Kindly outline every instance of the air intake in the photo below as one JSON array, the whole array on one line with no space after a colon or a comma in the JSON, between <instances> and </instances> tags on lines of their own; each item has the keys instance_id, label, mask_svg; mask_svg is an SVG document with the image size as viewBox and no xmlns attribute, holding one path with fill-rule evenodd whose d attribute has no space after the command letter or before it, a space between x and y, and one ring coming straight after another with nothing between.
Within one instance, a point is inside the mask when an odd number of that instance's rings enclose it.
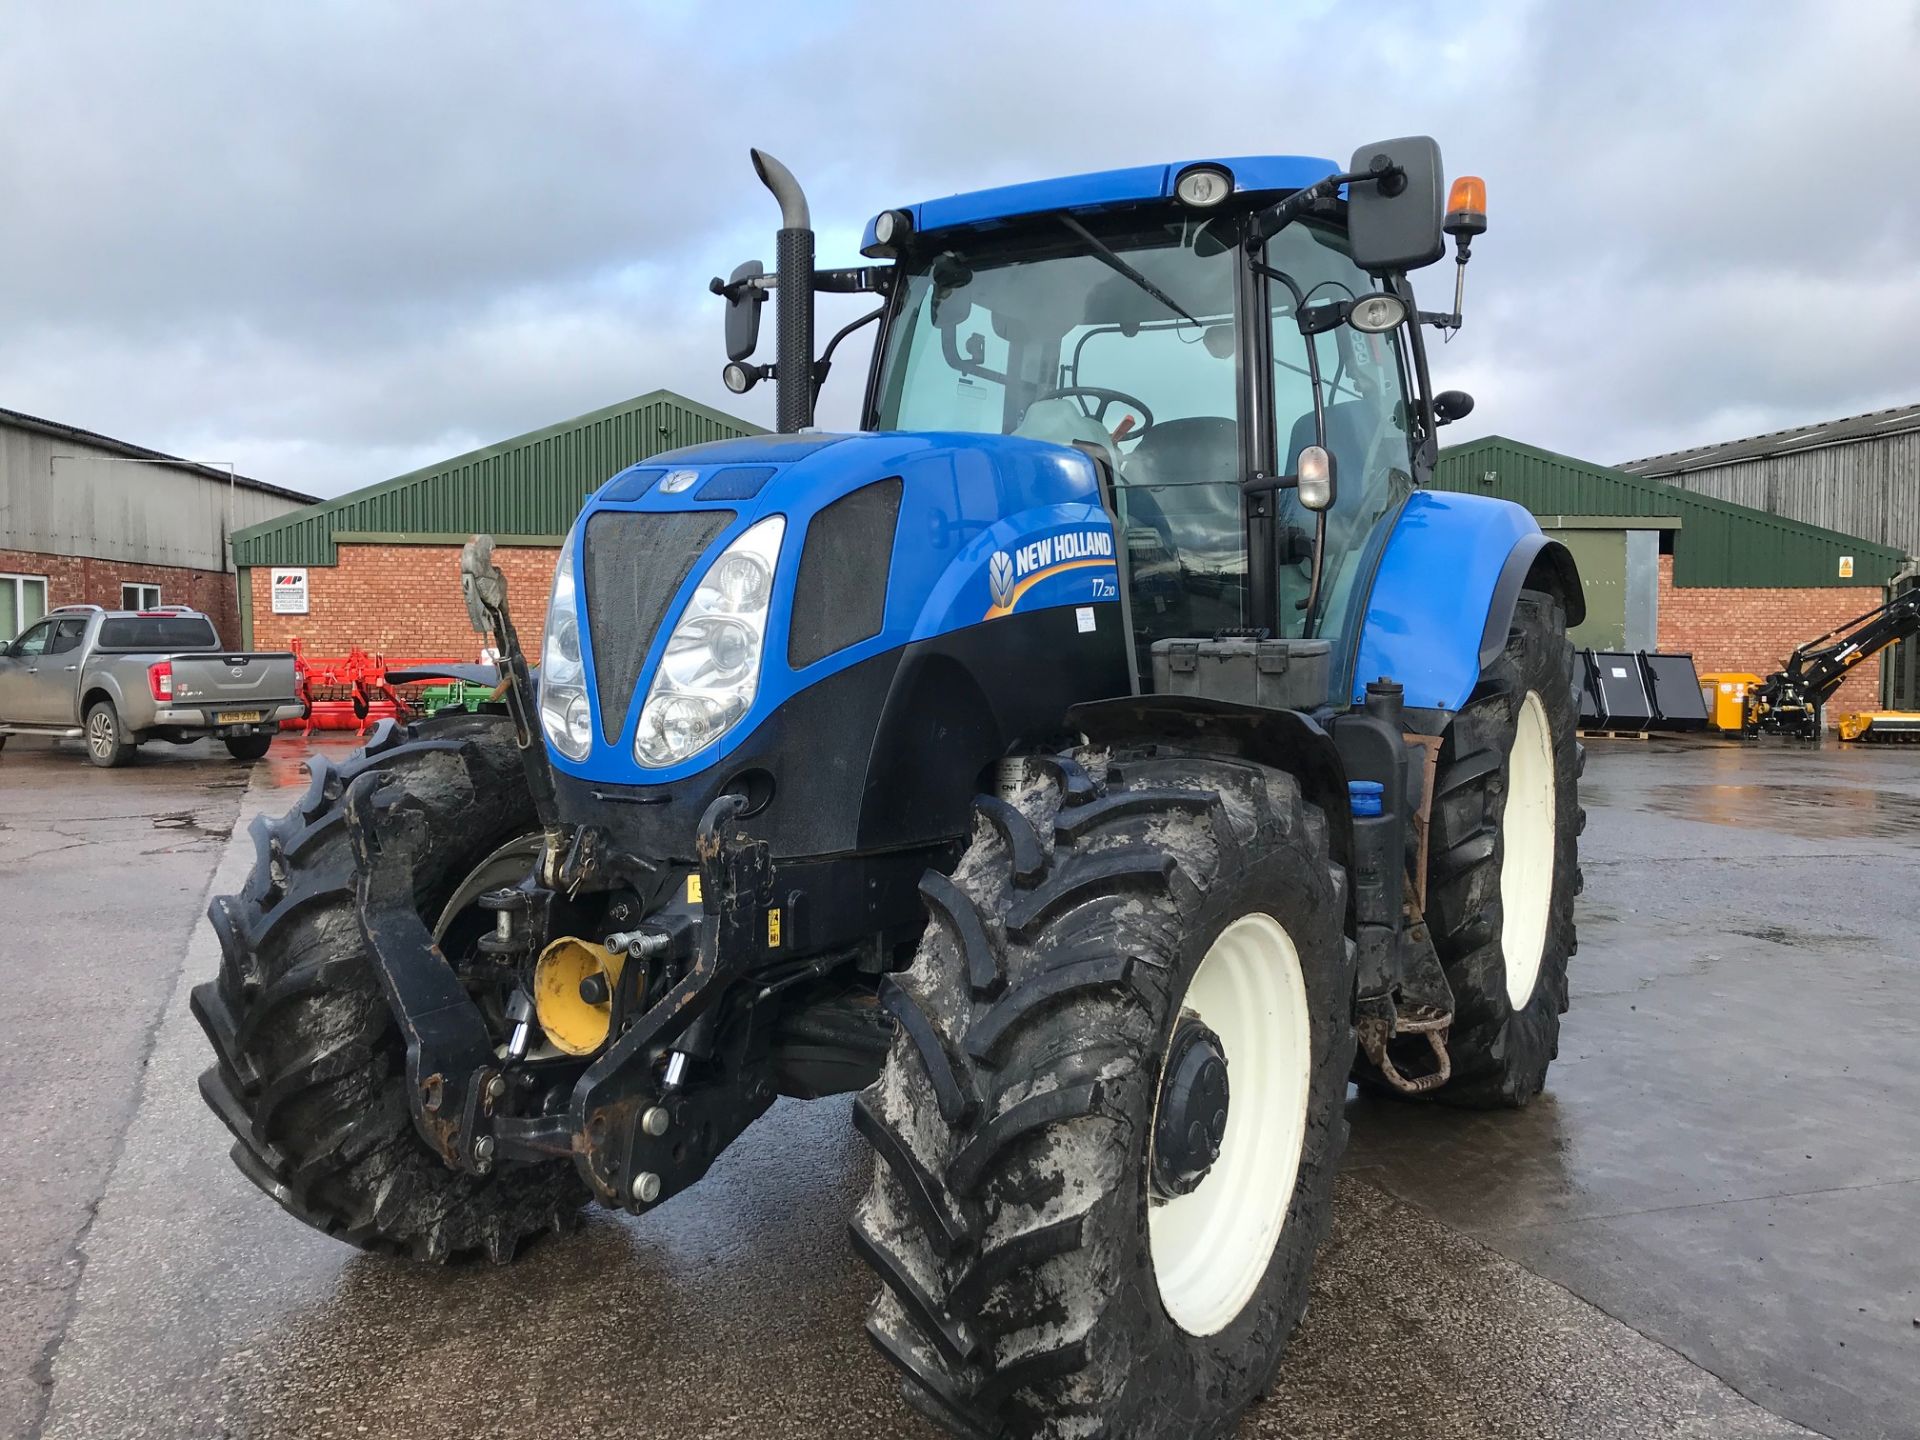
<instances>
[{"instance_id":1,"label":"air intake","mask_svg":"<svg viewBox=\"0 0 1920 1440\"><path fill-rule=\"evenodd\" d=\"M609 745L618 741L649 648L659 628L667 605L716 536L736 517L730 510L656 513L599 512L588 520L583 548L586 607L603 734Z\"/></svg>"},{"instance_id":2,"label":"air intake","mask_svg":"<svg viewBox=\"0 0 1920 1440\"><path fill-rule=\"evenodd\" d=\"M879 633L883 625L902 481L896 477L865 486L824 507L809 523L796 582L789 636L789 666L796 670Z\"/></svg>"}]
</instances>

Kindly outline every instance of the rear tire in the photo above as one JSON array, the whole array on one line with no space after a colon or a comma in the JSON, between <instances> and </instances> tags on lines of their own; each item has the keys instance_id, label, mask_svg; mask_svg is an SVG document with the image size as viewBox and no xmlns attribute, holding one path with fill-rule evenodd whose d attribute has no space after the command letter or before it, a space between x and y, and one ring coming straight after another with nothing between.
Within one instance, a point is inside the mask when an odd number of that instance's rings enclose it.
<instances>
[{"instance_id":1,"label":"rear tire","mask_svg":"<svg viewBox=\"0 0 1920 1440\"><path fill-rule=\"evenodd\" d=\"M225 737L223 742L232 759L250 763L258 761L267 754L274 737L270 734Z\"/></svg>"},{"instance_id":2,"label":"rear tire","mask_svg":"<svg viewBox=\"0 0 1920 1440\"><path fill-rule=\"evenodd\" d=\"M856 1102L856 1123L878 1152L874 1181L851 1226L855 1247L885 1281L867 1326L879 1349L904 1372L907 1400L959 1435L1223 1437L1267 1385L1306 1306L1311 1265L1330 1220L1332 1184L1347 1135L1343 1096L1352 1059L1352 962L1343 931L1344 877L1331 863L1325 822L1288 775L1249 763L1140 750L1103 758L1084 753L1032 762L1017 800L979 799L972 844L950 879L933 873L922 883L932 917L912 968L886 981L882 997L900 1024L883 1077ZM1233 1084L1213 1163L1189 1194L1166 1186L1156 1121L1170 1113L1162 1081L1176 1033L1190 1038L1193 1014L1215 1031Z\"/></svg>"},{"instance_id":3,"label":"rear tire","mask_svg":"<svg viewBox=\"0 0 1920 1440\"><path fill-rule=\"evenodd\" d=\"M1445 1103L1486 1108L1523 1106L1540 1092L1557 1051L1561 1015L1569 1008L1568 963L1576 948L1574 901L1579 892L1578 839L1586 820L1576 795L1585 752L1578 742L1572 644L1567 640L1564 609L1552 596L1522 591L1505 649L1445 732L1433 799L1426 918L1456 1003L1449 1043L1454 1077L1432 1097Z\"/></svg>"},{"instance_id":4,"label":"rear tire","mask_svg":"<svg viewBox=\"0 0 1920 1440\"><path fill-rule=\"evenodd\" d=\"M194 988L191 1005L219 1058L200 1078L201 1095L236 1137L231 1157L246 1177L299 1220L358 1247L440 1262L481 1252L504 1262L536 1233L569 1228L588 1195L571 1162L503 1166L484 1178L451 1169L426 1144L413 1126L405 1070L405 1046L377 980L356 910L354 857L346 837L345 794L353 779L371 770L386 771L421 806L426 822L416 867L420 916L431 929L464 881L507 841L538 828L509 721L464 715L399 727L385 721L369 745L338 768L315 757L308 796L286 816L252 826L257 861L240 894L215 898L208 911L223 950L219 977Z\"/></svg>"},{"instance_id":5,"label":"rear tire","mask_svg":"<svg viewBox=\"0 0 1920 1440\"><path fill-rule=\"evenodd\" d=\"M127 764L134 756L138 745L126 735L116 708L110 700L100 700L90 707L86 718L85 739L89 761L99 768L115 768Z\"/></svg>"}]
</instances>

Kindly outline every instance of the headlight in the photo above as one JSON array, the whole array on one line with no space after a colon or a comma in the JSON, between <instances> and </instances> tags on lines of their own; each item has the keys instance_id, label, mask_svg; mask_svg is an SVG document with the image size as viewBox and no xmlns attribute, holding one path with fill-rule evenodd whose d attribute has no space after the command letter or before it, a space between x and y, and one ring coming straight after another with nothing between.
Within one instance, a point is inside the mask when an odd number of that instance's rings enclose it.
<instances>
[{"instance_id":1,"label":"headlight","mask_svg":"<svg viewBox=\"0 0 1920 1440\"><path fill-rule=\"evenodd\" d=\"M714 561L700 581L667 642L640 716L633 754L642 767L659 768L680 763L720 738L744 715L757 695L774 570L784 532L784 517L763 519L743 533Z\"/></svg>"},{"instance_id":2,"label":"headlight","mask_svg":"<svg viewBox=\"0 0 1920 1440\"><path fill-rule=\"evenodd\" d=\"M565 757L577 761L587 758L592 743L592 717L584 686L574 566L574 534L570 532L563 544L550 599L540 664L540 710L542 727L550 744Z\"/></svg>"}]
</instances>

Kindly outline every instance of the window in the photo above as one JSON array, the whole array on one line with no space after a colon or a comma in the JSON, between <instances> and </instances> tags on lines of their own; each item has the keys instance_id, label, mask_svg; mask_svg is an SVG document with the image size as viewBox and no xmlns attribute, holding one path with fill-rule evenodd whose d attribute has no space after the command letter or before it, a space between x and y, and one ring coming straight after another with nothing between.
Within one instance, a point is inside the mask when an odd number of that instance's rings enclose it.
<instances>
[{"instance_id":1,"label":"window","mask_svg":"<svg viewBox=\"0 0 1920 1440\"><path fill-rule=\"evenodd\" d=\"M121 588L121 608L127 610L149 610L158 608L163 604L160 586L135 583L124 583Z\"/></svg>"},{"instance_id":2,"label":"window","mask_svg":"<svg viewBox=\"0 0 1920 1440\"><path fill-rule=\"evenodd\" d=\"M0 645L9 642L44 615L47 609L47 577L15 574L0 574Z\"/></svg>"},{"instance_id":3,"label":"window","mask_svg":"<svg viewBox=\"0 0 1920 1440\"><path fill-rule=\"evenodd\" d=\"M55 624L45 652L48 656L66 653L78 649L83 638L88 621L85 617L59 619Z\"/></svg>"},{"instance_id":4,"label":"window","mask_svg":"<svg viewBox=\"0 0 1920 1440\"><path fill-rule=\"evenodd\" d=\"M16 656L24 658L36 658L42 655L46 647L52 627L52 621L42 621L29 628L20 638L13 651Z\"/></svg>"},{"instance_id":5,"label":"window","mask_svg":"<svg viewBox=\"0 0 1920 1440\"><path fill-rule=\"evenodd\" d=\"M1311 633L1332 642L1334 700L1345 694L1354 638L1363 616L1369 543L1383 535L1379 521L1412 490L1412 465L1404 369L1397 334L1372 335L1342 325L1309 338L1301 334L1294 301L1297 292L1309 303L1352 298L1375 287L1347 256L1338 235L1309 225L1295 225L1281 232L1268 248L1267 262L1293 282L1270 281L1275 438L1282 474L1296 471L1300 451L1315 439L1314 391L1306 346L1314 346L1327 445L1336 461L1336 500L1326 515L1326 547L1321 589L1314 614L1299 608L1308 597L1315 518L1288 492L1279 497L1281 614L1290 634Z\"/></svg>"},{"instance_id":6,"label":"window","mask_svg":"<svg viewBox=\"0 0 1920 1440\"><path fill-rule=\"evenodd\" d=\"M103 621L97 640L97 648L110 651L151 651L175 649L212 649L218 647L218 640L211 624L205 617L193 615L111 618Z\"/></svg>"}]
</instances>

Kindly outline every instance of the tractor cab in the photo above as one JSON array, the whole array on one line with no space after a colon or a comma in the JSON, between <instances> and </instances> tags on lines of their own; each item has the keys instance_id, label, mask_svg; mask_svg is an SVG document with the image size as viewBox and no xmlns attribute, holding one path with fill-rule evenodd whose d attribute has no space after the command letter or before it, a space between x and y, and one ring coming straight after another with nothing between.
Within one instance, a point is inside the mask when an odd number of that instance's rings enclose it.
<instances>
[{"instance_id":1,"label":"tractor cab","mask_svg":"<svg viewBox=\"0 0 1920 1440\"><path fill-rule=\"evenodd\" d=\"M1233 195L1220 180L1206 209L1166 199L1079 218L1069 210L927 236L901 260L864 420L874 430L998 432L1070 445L1095 458L1107 483L1127 562L1128 599L1142 675L1154 640L1260 628L1282 636L1345 636L1365 540L1380 517L1412 489L1413 459L1407 368L1399 337L1339 323L1303 333L1300 302L1334 313L1378 288L1353 262L1336 211L1276 234L1255 270L1247 244L1248 220L1263 203L1260 193ZM1249 477L1296 475L1302 450L1319 442L1317 411L1336 470L1319 593L1313 587L1314 538L1320 520L1293 489L1274 491L1267 537L1275 585L1272 605L1255 606L1243 498Z\"/></svg>"},{"instance_id":2,"label":"tractor cab","mask_svg":"<svg viewBox=\"0 0 1920 1440\"><path fill-rule=\"evenodd\" d=\"M1135 670L1141 688L1152 688L1151 646L1162 639L1228 634L1327 639L1331 652L1327 701L1344 705L1369 576L1391 527L1382 523L1416 487L1437 421L1415 383L1424 366L1401 269L1440 253L1439 160L1428 141L1396 141L1362 151L1355 167L1390 166L1400 175L1395 226L1362 231L1375 250L1356 261L1342 176L1333 162L1303 157L1255 157L1139 167L961 195L882 213L867 226L862 252L891 267L816 273L824 288L874 289L886 296L861 416L864 430L1017 436L1073 447L1094 461L1118 541ZM1445 228L1467 240L1483 225L1480 191L1462 190ZM733 334L727 383L742 390L764 376ZM766 293L753 265L720 290L749 309Z\"/></svg>"}]
</instances>

